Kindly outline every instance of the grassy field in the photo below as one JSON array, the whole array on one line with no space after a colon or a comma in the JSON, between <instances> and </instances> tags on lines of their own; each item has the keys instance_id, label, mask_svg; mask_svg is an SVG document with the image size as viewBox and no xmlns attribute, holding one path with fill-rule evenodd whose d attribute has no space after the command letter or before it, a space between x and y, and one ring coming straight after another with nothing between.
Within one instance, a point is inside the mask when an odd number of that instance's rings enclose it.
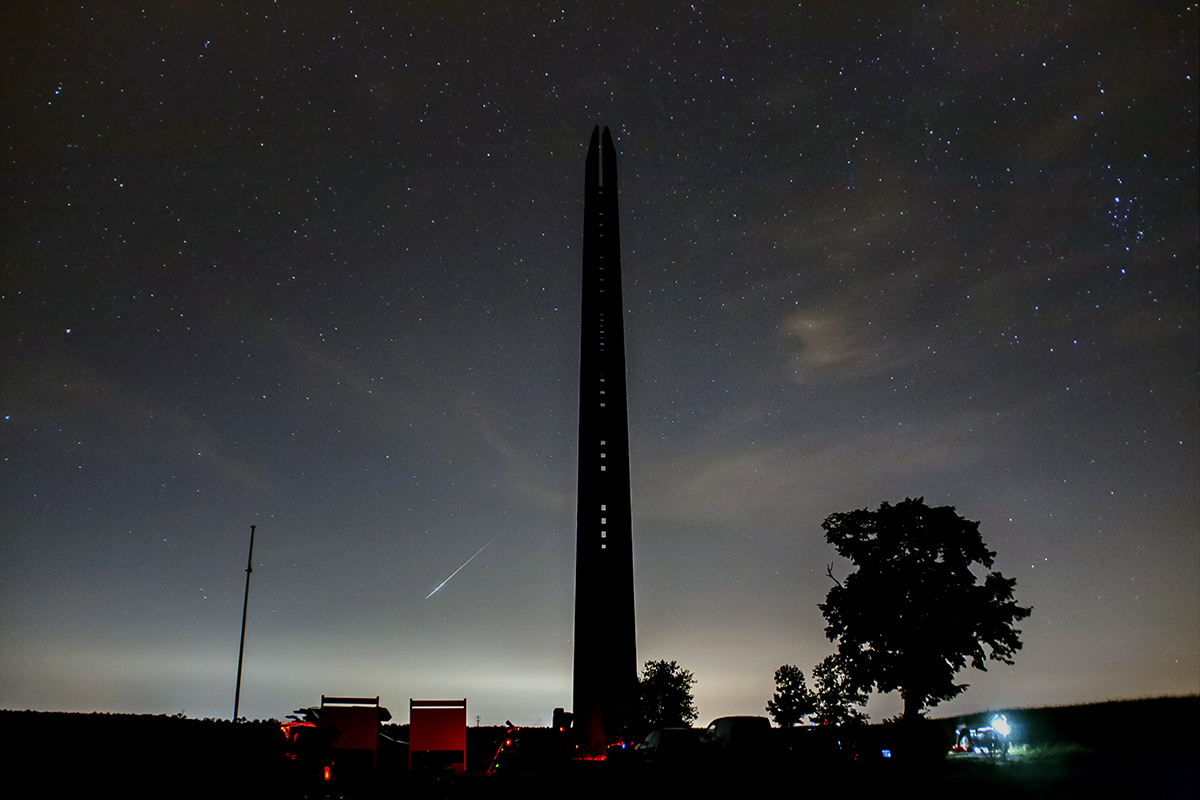
<instances>
[{"instance_id":1,"label":"grassy field","mask_svg":"<svg viewBox=\"0 0 1200 800\"><path fill-rule=\"evenodd\" d=\"M775 793L781 784L809 796L871 797L901 791L923 797L990 798L1200 798L1197 770L1199 696L1109 702L1056 708L998 709L966 718L936 719L924 724L925 747L905 750L906 731L899 723L868 726L854 752L805 752L803 744L750 753L737 760L719 761L709 758L687 764L655 767L638 763L574 764L541 760L537 768L493 776L411 778L397 769L353 797L458 797L517 793L532 797L568 792L575 797L708 793L720 787ZM11 780L31 778L44 796L116 790L118 797L322 797L326 794L295 789L280 753L278 725L274 720L243 723L161 716L0 711ZM947 752L959 719L977 723L1003 712L1014 723L1014 747L1004 759ZM503 728L469 728L468 761L471 769L481 773ZM893 751L891 760L876 757L881 746ZM390 734L403 738L405 726L389 726ZM547 734L536 728L529 732L531 742Z\"/></svg>"},{"instance_id":2,"label":"grassy field","mask_svg":"<svg viewBox=\"0 0 1200 800\"><path fill-rule=\"evenodd\" d=\"M1016 725L1012 735L1015 745L1005 759L995 760L980 756L952 755L947 758L945 783L948 787L963 781L987 787L980 797L1133 797L1200 798L1200 784L1197 780L1197 755L1200 751L1200 736L1196 725L1200 696L1115 701L1075 706L1026 709L998 709L965 718L972 724L979 724L996 713L1003 713ZM938 720L951 731L957 719Z\"/></svg>"}]
</instances>

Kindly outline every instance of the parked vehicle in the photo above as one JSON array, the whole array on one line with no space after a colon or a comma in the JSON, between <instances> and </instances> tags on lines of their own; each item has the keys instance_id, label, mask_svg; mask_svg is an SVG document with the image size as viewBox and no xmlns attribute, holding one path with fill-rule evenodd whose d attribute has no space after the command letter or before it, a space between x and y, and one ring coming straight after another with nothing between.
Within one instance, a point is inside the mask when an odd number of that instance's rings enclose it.
<instances>
[{"instance_id":1,"label":"parked vehicle","mask_svg":"<svg viewBox=\"0 0 1200 800\"><path fill-rule=\"evenodd\" d=\"M642 762L662 764L683 762L696 757L700 750L700 739L699 732L691 728L683 727L666 727L651 731L642 742L636 745L636 753Z\"/></svg>"},{"instance_id":2,"label":"parked vehicle","mask_svg":"<svg viewBox=\"0 0 1200 800\"><path fill-rule=\"evenodd\" d=\"M358 783L373 778L378 766L381 747L395 744L380 732L380 724L391 719L390 711L379 705L379 698L333 697L322 695L320 706L297 710L281 727L285 756L294 766L294 776L302 783L312 782L337 784Z\"/></svg>"},{"instance_id":3,"label":"parked vehicle","mask_svg":"<svg viewBox=\"0 0 1200 800\"><path fill-rule=\"evenodd\" d=\"M731 716L714 719L707 727L701 737L702 744L707 753L706 758L711 764L725 768L738 768L755 764L760 765L777 763L778 748L773 736L770 721L764 716Z\"/></svg>"},{"instance_id":4,"label":"parked vehicle","mask_svg":"<svg viewBox=\"0 0 1200 800\"><path fill-rule=\"evenodd\" d=\"M1005 715L995 715L985 726L973 727L961 723L955 730L955 742L952 750L958 752L1002 756L1009 750L1011 728Z\"/></svg>"}]
</instances>

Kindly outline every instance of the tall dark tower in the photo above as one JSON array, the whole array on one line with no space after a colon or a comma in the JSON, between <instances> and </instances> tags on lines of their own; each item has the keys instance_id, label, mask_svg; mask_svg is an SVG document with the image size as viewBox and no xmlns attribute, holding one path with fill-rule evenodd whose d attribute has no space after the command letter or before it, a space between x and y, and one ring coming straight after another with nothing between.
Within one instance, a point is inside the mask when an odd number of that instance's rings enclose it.
<instances>
[{"instance_id":1,"label":"tall dark tower","mask_svg":"<svg viewBox=\"0 0 1200 800\"><path fill-rule=\"evenodd\" d=\"M609 132L594 129L586 158L581 329L578 471L573 696L574 723L581 756L604 755L607 738L619 736L631 722L637 687L637 672L631 524L631 498L615 148Z\"/></svg>"}]
</instances>

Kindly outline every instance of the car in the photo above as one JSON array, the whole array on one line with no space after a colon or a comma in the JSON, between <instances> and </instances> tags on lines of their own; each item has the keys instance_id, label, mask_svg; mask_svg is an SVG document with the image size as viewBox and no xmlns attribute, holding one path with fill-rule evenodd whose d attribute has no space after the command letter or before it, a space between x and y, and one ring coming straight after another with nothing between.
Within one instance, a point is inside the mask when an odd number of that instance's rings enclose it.
<instances>
[{"instance_id":1,"label":"car","mask_svg":"<svg viewBox=\"0 0 1200 800\"><path fill-rule=\"evenodd\" d=\"M765 739L770 736L771 726L770 721L764 716L729 716L715 719L705 729L702 739L705 744L714 746L739 749L760 747Z\"/></svg>"},{"instance_id":2,"label":"car","mask_svg":"<svg viewBox=\"0 0 1200 800\"><path fill-rule=\"evenodd\" d=\"M699 732L691 728L683 727L667 727L653 730L636 746L635 751L640 760L646 763L677 763L696 757L700 749L700 741Z\"/></svg>"}]
</instances>

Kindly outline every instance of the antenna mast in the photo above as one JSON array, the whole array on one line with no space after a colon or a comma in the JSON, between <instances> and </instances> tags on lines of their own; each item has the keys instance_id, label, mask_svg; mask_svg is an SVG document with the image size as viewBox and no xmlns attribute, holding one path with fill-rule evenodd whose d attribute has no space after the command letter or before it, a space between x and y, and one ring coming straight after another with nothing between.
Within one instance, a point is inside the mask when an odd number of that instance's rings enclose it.
<instances>
[{"instance_id":1,"label":"antenna mast","mask_svg":"<svg viewBox=\"0 0 1200 800\"><path fill-rule=\"evenodd\" d=\"M246 570L246 583L244 599L238 662L233 717L235 723L238 719L240 692L244 647L250 576L252 572L252 563L255 525L251 525L251 532L248 562Z\"/></svg>"}]
</instances>

